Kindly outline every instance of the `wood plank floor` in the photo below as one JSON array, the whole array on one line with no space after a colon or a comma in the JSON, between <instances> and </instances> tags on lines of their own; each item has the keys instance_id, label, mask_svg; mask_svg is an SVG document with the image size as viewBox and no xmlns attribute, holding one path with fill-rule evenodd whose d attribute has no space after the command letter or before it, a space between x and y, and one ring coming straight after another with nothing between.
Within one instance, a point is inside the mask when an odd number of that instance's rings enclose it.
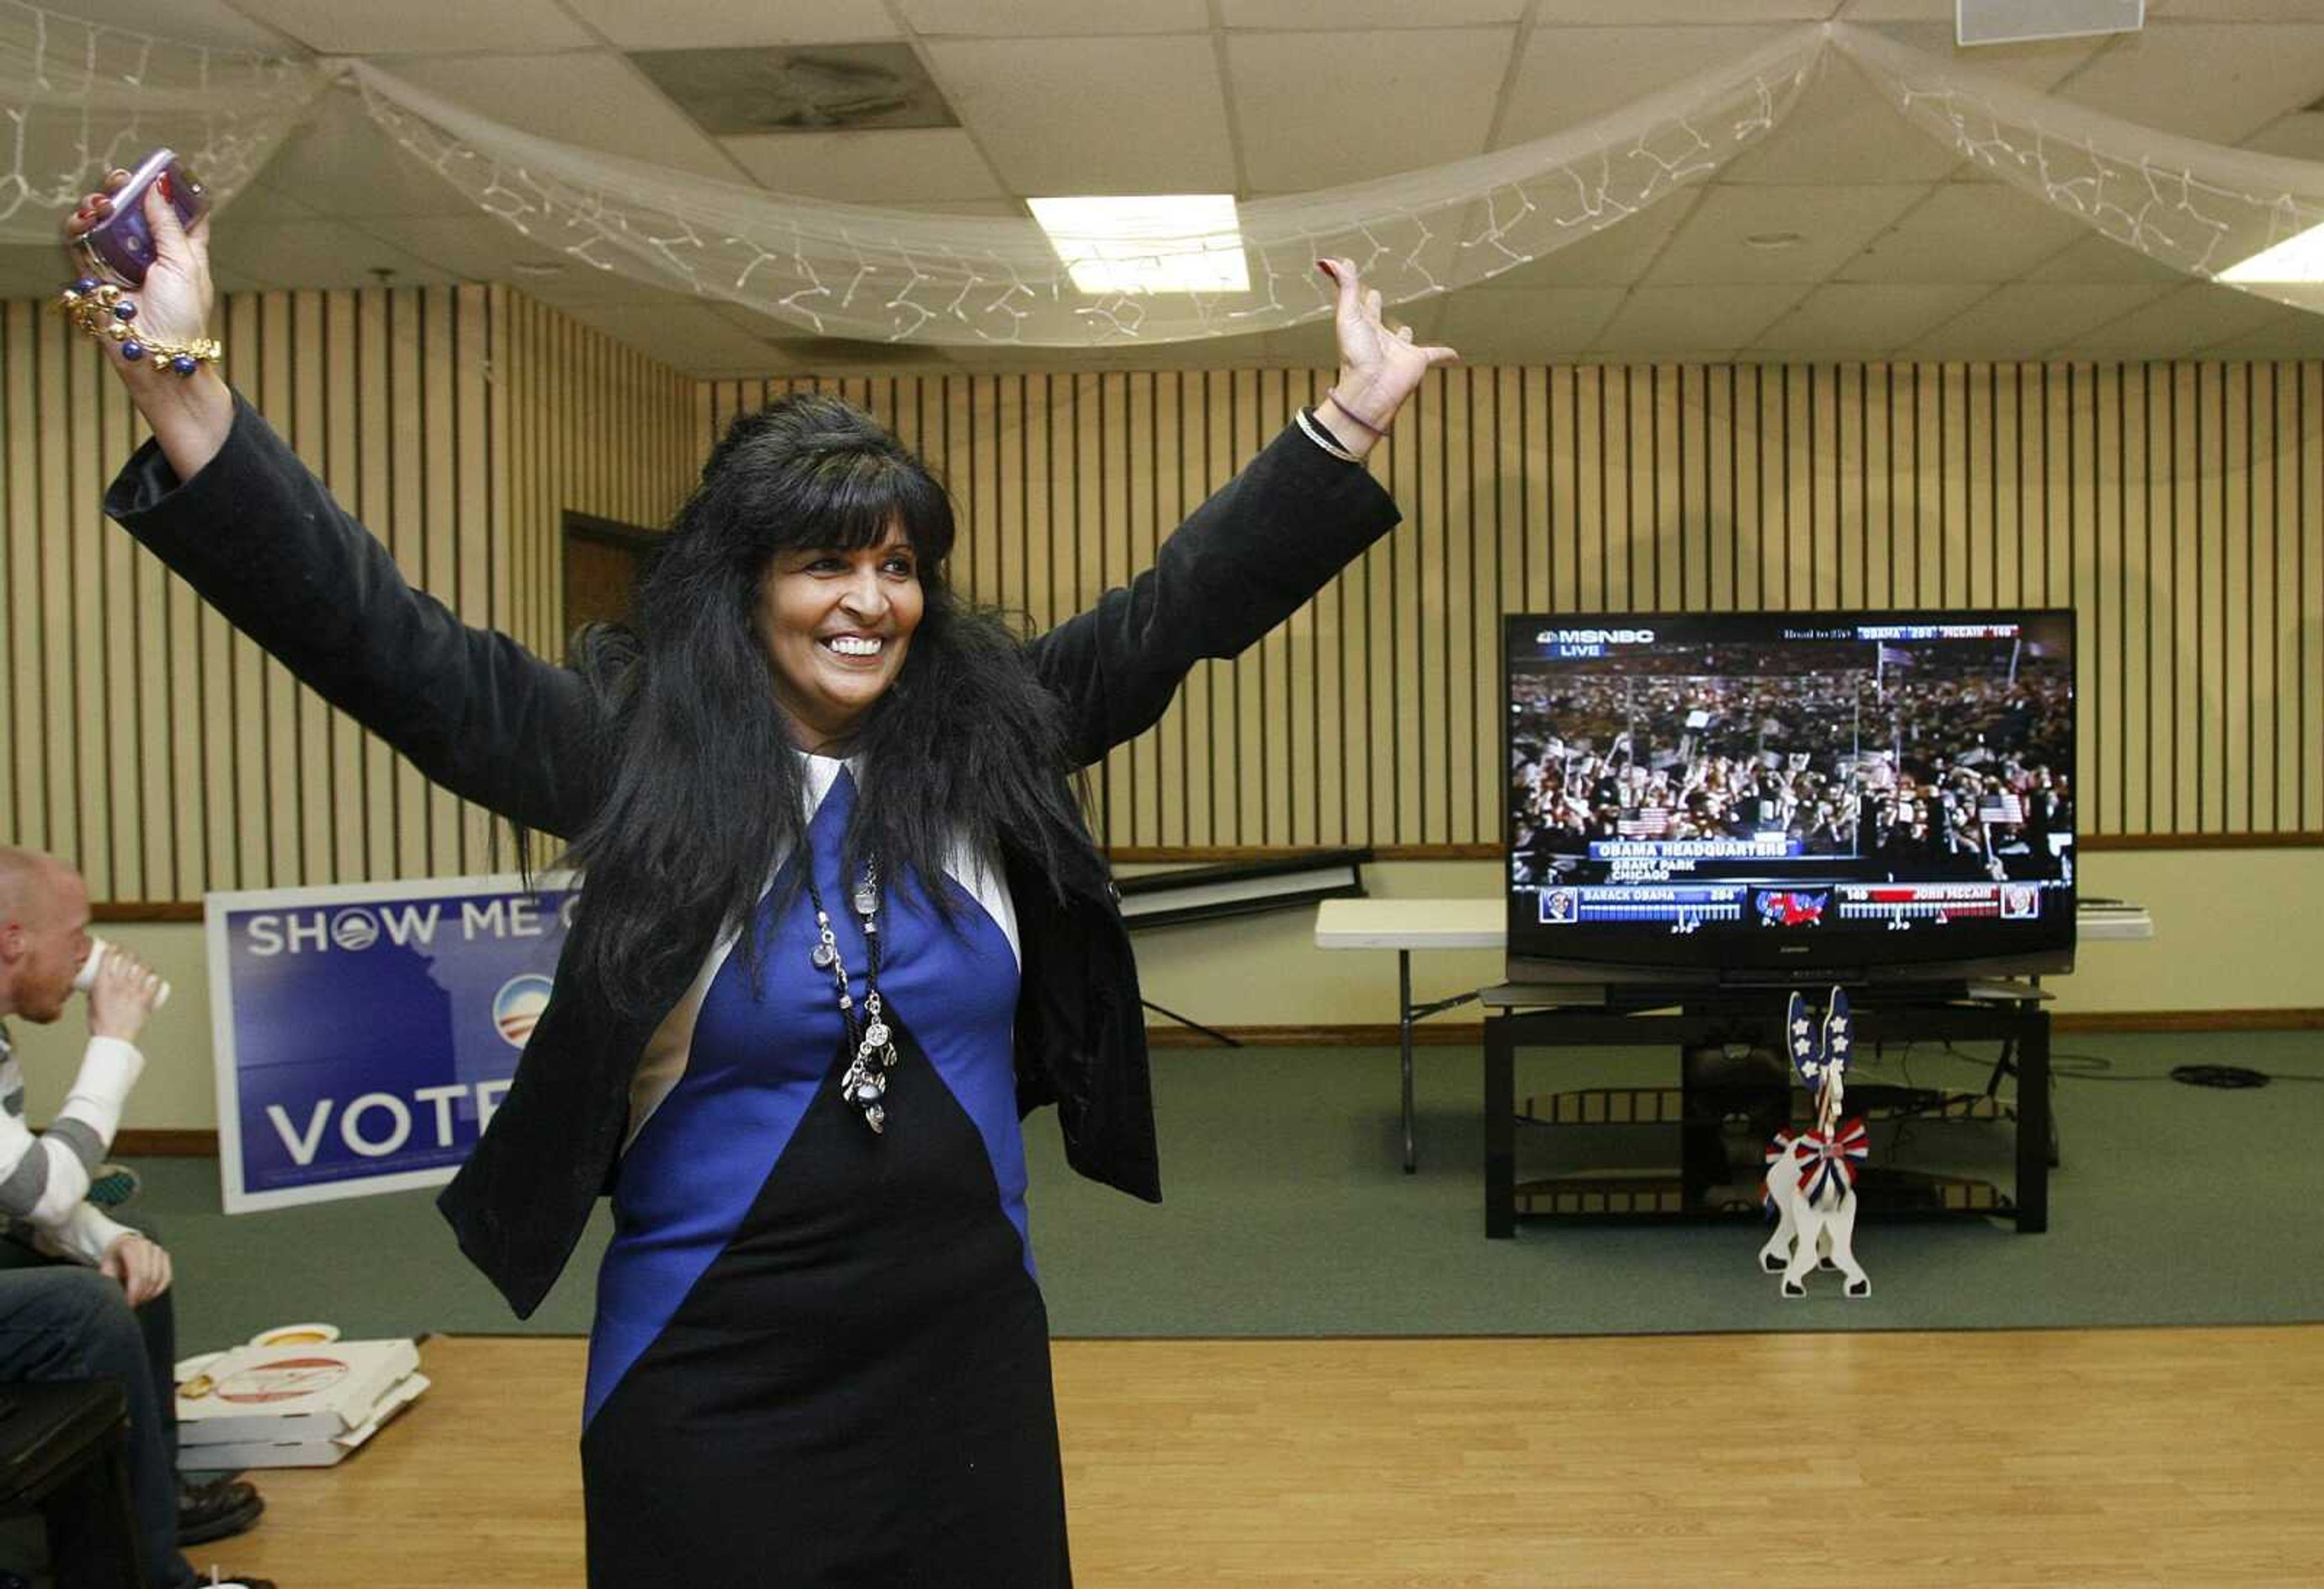
<instances>
[{"instance_id":1,"label":"wood plank floor","mask_svg":"<svg viewBox=\"0 0 2324 1589\"><path fill-rule=\"evenodd\" d=\"M1064 1341L1054 1351L1080 1589L1530 1589L1875 1582L1887 1588L2314 1589L2324 1575L2324 1326L2210 1329L1457 1339ZM449 1337L423 1346L429 1396L339 1468L256 1474L271 1506L258 1530L196 1553L300 1589L559 1589L583 1582L576 1431L585 1344L559 1338ZM735 1586L775 1582L738 1567Z\"/></svg>"}]
</instances>

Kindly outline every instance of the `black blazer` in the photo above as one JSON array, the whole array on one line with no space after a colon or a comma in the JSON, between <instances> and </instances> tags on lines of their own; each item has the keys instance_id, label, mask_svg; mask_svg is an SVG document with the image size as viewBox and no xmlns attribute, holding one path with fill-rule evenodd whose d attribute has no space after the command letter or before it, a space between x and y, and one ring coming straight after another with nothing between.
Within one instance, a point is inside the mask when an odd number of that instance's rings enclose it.
<instances>
[{"instance_id":1,"label":"black blazer","mask_svg":"<svg viewBox=\"0 0 2324 1589\"><path fill-rule=\"evenodd\" d=\"M604 769L589 751L597 705L577 673L544 662L503 634L466 626L432 597L410 588L385 547L340 507L255 411L239 400L224 449L189 482L180 482L153 442L140 449L106 492L106 510L242 631L451 792L527 827L569 838L602 799ZM1234 657L1281 622L1398 519L1395 504L1370 476L1288 428L1159 547L1153 567L1025 647L1025 662L1065 706L1074 756L1085 766L1156 722L1195 661ZM622 1017L599 990L564 967L490 1128L439 1202L464 1250L523 1317L532 1311L560 1272L617 1164L633 1065L662 1016ZM1129 939L1109 885L1075 882L1061 904L1029 857L1004 842L1004 869L1019 908L1023 973L1016 1027L1019 1114L1056 1102L1070 1163L1082 1173L1152 1201L1159 1188L1142 1014ZM660 1004L675 1004L697 954ZM1102 880L1102 863L1074 869Z\"/></svg>"}]
</instances>

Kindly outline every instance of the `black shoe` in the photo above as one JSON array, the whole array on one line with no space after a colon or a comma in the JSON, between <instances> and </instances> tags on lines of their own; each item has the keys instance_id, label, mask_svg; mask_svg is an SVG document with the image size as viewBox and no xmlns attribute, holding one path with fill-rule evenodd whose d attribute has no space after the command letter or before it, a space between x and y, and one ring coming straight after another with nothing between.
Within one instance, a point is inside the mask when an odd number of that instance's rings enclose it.
<instances>
[{"instance_id":1,"label":"black shoe","mask_svg":"<svg viewBox=\"0 0 2324 1589\"><path fill-rule=\"evenodd\" d=\"M264 1501L249 1483L237 1479L223 1478L198 1484L180 1481L179 1491L177 1541L182 1546L203 1543L240 1534L254 1524L264 1509Z\"/></svg>"}]
</instances>

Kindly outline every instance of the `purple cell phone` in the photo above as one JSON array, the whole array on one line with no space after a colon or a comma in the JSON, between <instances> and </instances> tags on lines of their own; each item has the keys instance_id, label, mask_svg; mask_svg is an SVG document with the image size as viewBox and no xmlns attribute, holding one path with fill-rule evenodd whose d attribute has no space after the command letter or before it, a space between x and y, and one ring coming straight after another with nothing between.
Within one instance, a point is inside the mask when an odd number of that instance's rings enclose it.
<instances>
[{"instance_id":1,"label":"purple cell phone","mask_svg":"<svg viewBox=\"0 0 2324 1589\"><path fill-rule=\"evenodd\" d=\"M72 243L72 253L88 275L127 288L142 287L154 253L154 243L143 208L145 188L157 182L184 225L189 227L209 208L209 194L204 183L167 148L157 150L134 170L127 185L113 197L114 211Z\"/></svg>"}]
</instances>

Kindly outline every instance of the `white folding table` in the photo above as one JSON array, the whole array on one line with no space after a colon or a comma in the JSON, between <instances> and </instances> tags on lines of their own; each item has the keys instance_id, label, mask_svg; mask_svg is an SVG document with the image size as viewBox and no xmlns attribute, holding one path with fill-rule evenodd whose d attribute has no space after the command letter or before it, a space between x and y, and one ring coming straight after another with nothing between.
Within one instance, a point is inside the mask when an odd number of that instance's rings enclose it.
<instances>
[{"instance_id":1,"label":"white folding table","mask_svg":"<svg viewBox=\"0 0 2324 1589\"><path fill-rule=\"evenodd\" d=\"M1507 901L1498 897L1474 898L1345 898L1323 901L1318 906L1314 942L1324 950L1396 950L1397 956L1404 1170L1416 1172L1413 1028L1416 1021L1478 1000L1476 990L1416 1005L1412 997L1410 960L1415 950L1505 949ZM2153 919L2144 907L2123 902L2092 900L2078 905L2077 934L2079 941L2147 939L2153 935Z\"/></svg>"}]
</instances>

